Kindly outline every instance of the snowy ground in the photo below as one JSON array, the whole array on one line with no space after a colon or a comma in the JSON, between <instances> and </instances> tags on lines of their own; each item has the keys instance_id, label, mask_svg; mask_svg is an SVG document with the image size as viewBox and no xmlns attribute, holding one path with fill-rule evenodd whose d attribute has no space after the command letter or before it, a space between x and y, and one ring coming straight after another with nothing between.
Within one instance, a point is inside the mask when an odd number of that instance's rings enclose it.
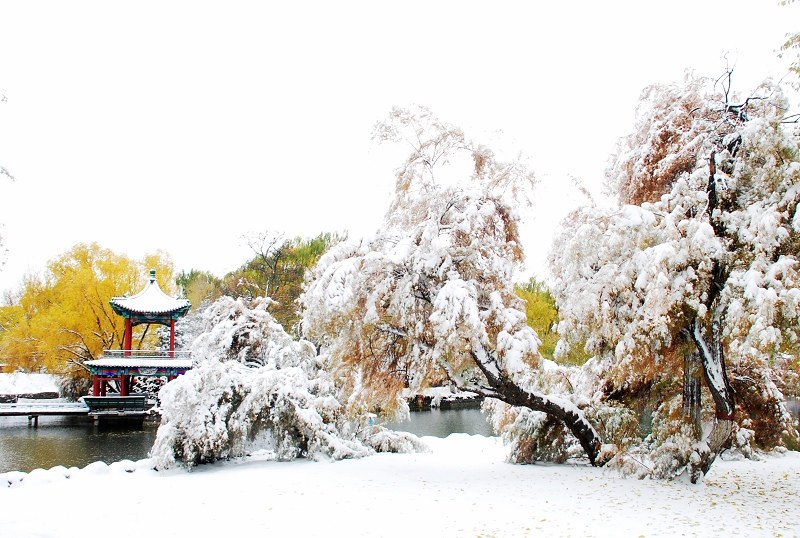
<instances>
[{"instance_id":1,"label":"snowy ground","mask_svg":"<svg viewBox=\"0 0 800 538\"><path fill-rule=\"evenodd\" d=\"M60 468L22 473L0 473L0 537L86 537L102 533L117 537L166 536L328 536L366 537L389 536L728 536L800 536L800 454L790 453L760 461L718 461L703 485L619 478L611 472L584 466L556 465L517 466L504 463L504 450L497 439L455 433L446 439L424 438L434 451L422 454L382 454L364 459L331 463L253 461L202 466L191 472L176 470L158 473L149 469L149 462L95 463L81 470Z\"/></svg>"}]
</instances>

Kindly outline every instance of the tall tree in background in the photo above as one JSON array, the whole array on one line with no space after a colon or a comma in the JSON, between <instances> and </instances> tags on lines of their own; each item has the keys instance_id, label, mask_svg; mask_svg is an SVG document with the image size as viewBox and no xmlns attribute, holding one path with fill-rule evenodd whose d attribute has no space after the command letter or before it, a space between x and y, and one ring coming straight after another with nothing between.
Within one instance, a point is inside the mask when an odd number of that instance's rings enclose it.
<instances>
[{"instance_id":1,"label":"tall tree in background","mask_svg":"<svg viewBox=\"0 0 800 538\"><path fill-rule=\"evenodd\" d=\"M786 345L797 350L800 310L800 212L800 148L797 137L782 125L788 106L779 88L766 84L749 97L737 99L730 90L731 72L717 81L689 78L682 84L650 87L644 92L634 132L622 142L608 173L609 187L619 196L619 209L583 208L567 219L551 259L556 281L554 292L562 319L558 329L565 338L561 351L567 353L569 340L585 339L586 348L598 358L592 365L604 396L596 406L624 406L633 421L635 401L650 397L654 408L652 430L644 445L632 436L613 440L639 461L648 457L654 473L665 477L686 468L693 481L708 470L716 455L730 440L745 449L751 445L771 447L797 435L782 395L775 385L777 358ZM714 425L704 434L699 420Z\"/></svg>"},{"instance_id":2,"label":"tall tree in background","mask_svg":"<svg viewBox=\"0 0 800 538\"><path fill-rule=\"evenodd\" d=\"M310 239L297 238L288 240L278 233L265 232L249 237L248 243L256 255L241 267L225 276L222 283L222 294L237 298L253 299L259 297L269 297L272 301L268 308L270 313L284 328L287 332L293 333L300 318L297 300L301 293L306 273L331 246L342 241L346 236L334 233L324 233Z\"/></svg>"},{"instance_id":3,"label":"tall tree in background","mask_svg":"<svg viewBox=\"0 0 800 538\"><path fill-rule=\"evenodd\" d=\"M74 376L81 376L83 361L98 358L103 349L113 349L121 346L124 328L123 320L113 312L109 304L110 297L137 292L145 286L148 269L156 269L160 285L168 294L172 289L173 271L171 259L163 251L148 255L138 262L94 244L78 244L73 249L50 262L44 276L30 275L24 283L18 304L3 307L7 327L0 335L0 358L12 367L30 371L44 369L53 373L69 372ZM146 325L139 327L133 343L140 346L148 338L155 340L155 331L150 331Z\"/></svg>"},{"instance_id":4,"label":"tall tree in background","mask_svg":"<svg viewBox=\"0 0 800 538\"><path fill-rule=\"evenodd\" d=\"M515 286L515 292L525 303L525 310L528 325L535 331L541 341L540 352L542 356L552 359L558 338L555 326L558 320L558 311L556 307L555 300L545 283L532 277L528 282Z\"/></svg>"},{"instance_id":5,"label":"tall tree in background","mask_svg":"<svg viewBox=\"0 0 800 538\"><path fill-rule=\"evenodd\" d=\"M181 271L176 277L175 281L178 287L189 301L192 305L194 310L202 309L204 305L209 304L219 298L222 294L222 280L209 272L195 269L187 271Z\"/></svg>"}]
</instances>

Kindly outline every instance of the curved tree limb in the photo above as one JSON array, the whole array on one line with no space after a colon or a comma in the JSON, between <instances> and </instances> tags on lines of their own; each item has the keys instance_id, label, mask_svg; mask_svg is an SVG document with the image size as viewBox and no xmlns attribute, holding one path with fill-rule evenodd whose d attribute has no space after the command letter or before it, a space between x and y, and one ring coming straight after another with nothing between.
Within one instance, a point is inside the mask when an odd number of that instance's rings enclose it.
<instances>
[{"instance_id":1,"label":"curved tree limb","mask_svg":"<svg viewBox=\"0 0 800 538\"><path fill-rule=\"evenodd\" d=\"M601 466L606 462L599 460L602 443L599 435L578 407L568 400L522 389L507 376L502 374L495 359L484 350L477 353L473 350L471 354L476 364L484 374L497 395L494 397L510 405L526 407L532 410L543 412L563 422L580 443L592 465Z\"/></svg>"}]
</instances>

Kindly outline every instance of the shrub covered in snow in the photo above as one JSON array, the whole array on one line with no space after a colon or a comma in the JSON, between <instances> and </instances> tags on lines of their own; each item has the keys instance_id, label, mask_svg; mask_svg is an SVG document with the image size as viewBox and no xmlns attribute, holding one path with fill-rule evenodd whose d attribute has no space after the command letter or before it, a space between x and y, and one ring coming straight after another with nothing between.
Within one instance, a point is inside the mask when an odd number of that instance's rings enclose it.
<instances>
[{"instance_id":1,"label":"shrub covered in snow","mask_svg":"<svg viewBox=\"0 0 800 538\"><path fill-rule=\"evenodd\" d=\"M196 365L191 371L167 384L160 392L162 420L151 455L157 468L167 468L181 462L190 466L245 455L254 450L265 449L273 451L276 459L285 460L302 456L314 459L338 459L360 457L382 450L405 451L424 448L417 438L406 434L397 434L369 424L366 416L349 416L339 399L340 391L337 382L311 343L292 339L266 310L267 300L257 300L250 304L241 299L223 297L205 311L206 330L193 343L192 350Z\"/></svg>"}]
</instances>

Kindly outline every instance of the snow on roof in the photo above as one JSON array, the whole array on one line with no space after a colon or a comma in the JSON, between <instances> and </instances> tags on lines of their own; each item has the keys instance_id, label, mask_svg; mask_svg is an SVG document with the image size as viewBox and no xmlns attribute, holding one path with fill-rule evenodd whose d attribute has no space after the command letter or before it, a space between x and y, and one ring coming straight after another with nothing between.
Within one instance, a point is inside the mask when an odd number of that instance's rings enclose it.
<instances>
[{"instance_id":1,"label":"snow on roof","mask_svg":"<svg viewBox=\"0 0 800 538\"><path fill-rule=\"evenodd\" d=\"M126 313L151 314L161 314L178 313L182 315L188 310L191 305L187 299L177 299L169 296L162 291L155 278L155 270L151 270L148 283L143 290L132 296L113 297L110 302L115 311L122 316Z\"/></svg>"}]
</instances>

